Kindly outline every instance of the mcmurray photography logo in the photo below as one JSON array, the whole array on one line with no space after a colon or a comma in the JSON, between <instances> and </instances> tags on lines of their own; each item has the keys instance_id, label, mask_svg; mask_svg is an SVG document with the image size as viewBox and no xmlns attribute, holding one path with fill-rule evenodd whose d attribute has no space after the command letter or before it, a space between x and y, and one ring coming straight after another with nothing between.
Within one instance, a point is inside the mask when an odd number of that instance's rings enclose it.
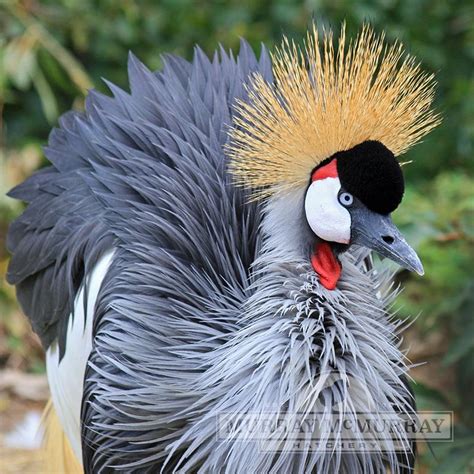
<instances>
[{"instance_id":1,"label":"mcmurray photography logo","mask_svg":"<svg viewBox=\"0 0 474 474\"><path fill-rule=\"evenodd\" d=\"M417 417L390 412L382 413L352 413L348 414L320 412L308 413L293 413L279 414L275 413L238 415L230 414L222 415L219 419L219 439L246 442L257 441L261 449L271 451L321 449L325 450L356 451L406 450L407 446L411 441L448 442L453 440L453 412L419 412Z\"/></svg>"},{"instance_id":2,"label":"mcmurray photography logo","mask_svg":"<svg viewBox=\"0 0 474 474\"><path fill-rule=\"evenodd\" d=\"M415 414L410 410L404 411L402 405L398 411L390 408L382 409L373 397L364 380L354 376L344 377L336 371L329 371L320 374L313 389L319 396L318 400L325 400L309 407L307 401L303 398L296 404L298 408L261 413L249 413L227 412L218 417L218 438L223 442L228 441L258 443L259 450L268 451L306 451L310 450L346 452L350 451L365 452L411 452L413 441L446 442L453 441L453 411L422 411Z\"/></svg>"}]
</instances>

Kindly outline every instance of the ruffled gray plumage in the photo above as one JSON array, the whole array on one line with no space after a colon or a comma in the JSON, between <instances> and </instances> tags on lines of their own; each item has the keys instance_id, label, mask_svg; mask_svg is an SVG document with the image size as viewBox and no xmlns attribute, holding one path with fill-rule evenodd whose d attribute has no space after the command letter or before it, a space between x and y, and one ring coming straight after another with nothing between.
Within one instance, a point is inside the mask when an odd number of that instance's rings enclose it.
<instances>
[{"instance_id":1,"label":"ruffled gray plumage","mask_svg":"<svg viewBox=\"0 0 474 474\"><path fill-rule=\"evenodd\" d=\"M246 99L245 85L255 71L272 81L270 58L264 47L258 60L244 41L236 60L222 49L210 60L197 48L192 63L172 56L165 57L163 72L152 73L131 55L129 62L130 94L109 83L113 98L90 92L84 113L68 113L51 135L46 154L52 164L12 192L13 196L30 202L26 212L12 225L8 243L13 255L8 277L17 287L20 301L46 346L57 338L64 352L64 333L75 292L100 255L109 248L115 248L114 258L99 295L95 318L93 348L86 374L82 415L83 457L85 472L107 472L113 469L126 472L261 472L382 473L388 463L394 473L406 472L405 459L389 449L376 453L338 453L327 449L263 451L255 441L217 440L218 417L238 418L244 414L309 413L316 408L329 413L337 395L320 382L331 373L343 380L338 397L351 401L345 413L350 417L352 408L413 413L413 402L403 380L407 369L397 345L397 326L385 309L393 296L386 294L388 277L366 268L366 253L356 249L343 256L343 273L339 290L330 293L320 286L308 262L295 260L265 245L261 223L266 211L231 183L224 151L235 99ZM367 398L343 382L354 377L370 391ZM407 465L414 461L407 451Z\"/></svg>"}]
</instances>

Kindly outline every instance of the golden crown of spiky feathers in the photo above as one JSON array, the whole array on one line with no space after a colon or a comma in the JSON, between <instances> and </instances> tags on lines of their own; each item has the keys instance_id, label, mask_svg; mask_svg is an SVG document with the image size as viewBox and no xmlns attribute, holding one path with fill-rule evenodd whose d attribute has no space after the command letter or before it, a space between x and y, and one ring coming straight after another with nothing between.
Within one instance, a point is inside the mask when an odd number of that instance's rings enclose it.
<instances>
[{"instance_id":1,"label":"golden crown of spiky feathers","mask_svg":"<svg viewBox=\"0 0 474 474\"><path fill-rule=\"evenodd\" d=\"M414 57L405 54L401 43L386 47L383 34L377 37L369 25L364 26L355 40L346 44L345 26L343 24L336 52L332 32L324 31L321 43L316 26L308 32L303 51L285 37L280 48L272 55L275 84L268 84L261 75L255 75L249 88L249 101L238 101L227 150L231 158L230 169L238 185L248 186L253 189L253 197L260 197L300 185L307 185L311 170L325 159L339 151L346 150L367 140L379 140L397 156L405 152L440 122L440 117L431 110L435 85L434 76L422 72Z\"/></svg>"}]
</instances>

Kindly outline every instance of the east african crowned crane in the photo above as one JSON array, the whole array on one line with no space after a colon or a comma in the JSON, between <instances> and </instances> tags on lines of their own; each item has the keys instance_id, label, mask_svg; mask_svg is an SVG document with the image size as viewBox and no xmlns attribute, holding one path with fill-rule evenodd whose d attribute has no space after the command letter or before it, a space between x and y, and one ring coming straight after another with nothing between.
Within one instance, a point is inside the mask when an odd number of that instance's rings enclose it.
<instances>
[{"instance_id":1,"label":"east african crowned crane","mask_svg":"<svg viewBox=\"0 0 474 474\"><path fill-rule=\"evenodd\" d=\"M263 46L258 60L244 40L237 58L220 49L211 61L197 48L192 62L166 55L162 72L152 73L132 55L129 60L130 94L109 83L113 98L91 91L84 112L68 112L50 136L45 152L50 164L10 192L12 197L28 202L28 208L10 227L8 242L12 257L7 278L17 287L18 299L47 350L47 370L55 411L84 472L121 472L338 473L412 472L414 464L414 443L402 427L388 440L376 442L376 449L339 450L340 433L308 432L297 448L286 433L276 431L271 439L239 438L228 427L250 415L261 429L267 416L307 417L316 412L326 421L334 413L353 420L362 411L377 419L384 413L413 416L416 407L407 382L407 362L399 346L399 325L388 310L394 295L388 271L373 270L371 249L422 275L422 264L390 219L404 192L403 174L397 158L440 122L432 107L434 82L398 44L390 47L366 25L353 42L347 43L343 27L337 46L328 31L320 41L316 27L309 31L303 50L286 40L271 58ZM228 438L219 437L222 426Z\"/></svg>"}]
</instances>

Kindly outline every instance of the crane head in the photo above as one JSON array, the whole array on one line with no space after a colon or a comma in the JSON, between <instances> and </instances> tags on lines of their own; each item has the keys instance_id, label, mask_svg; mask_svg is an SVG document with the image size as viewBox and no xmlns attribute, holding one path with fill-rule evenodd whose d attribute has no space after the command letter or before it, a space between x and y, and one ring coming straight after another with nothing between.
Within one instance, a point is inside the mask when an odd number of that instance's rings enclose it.
<instances>
[{"instance_id":1,"label":"crane head","mask_svg":"<svg viewBox=\"0 0 474 474\"><path fill-rule=\"evenodd\" d=\"M344 24L337 45L330 30L321 35L315 25L308 33L303 49L286 39L272 57L273 83L260 76L253 77L245 98L237 103L227 151L230 158L230 170L237 185L248 188L252 199L267 199L277 201L281 196L304 196L304 214L317 244L311 258L312 265L319 275L321 283L328 289L334 289L341 270L337 255L353 244L365 246L420 274L423 270L420 260L391 221L390 215L400 203L404 192L403 174L396 157L406 152L440 122L440 117L432 108L435 86L434 75L424 73L415 58L404 53L401 43L386 46L384 35L377 36L367 24L354 40L347 41Z\"/></svg>"},{"instance_id":2,"label":"crane head","mask_svg":"<svg viewBox=\"0 0 474 474\"><path fill-rule=\"evenodd\" d=\"M314 270L320 275L322 284L329 289L334 289L339 278L341 268L335 253L345 250L352 244L364 246L377 252L382 256L387 257L409 270L423 274L423 267L416 253L408 244L391 219L390 213L396 209L402 200L404 189L403 175L399 164L388 148L378 141L366 141L350 149L337 153L317 166L311 174L311 179L305 195L304 205L306 219L313 233L317 237L311 260Z\"/></svg>"}]
</instances>

